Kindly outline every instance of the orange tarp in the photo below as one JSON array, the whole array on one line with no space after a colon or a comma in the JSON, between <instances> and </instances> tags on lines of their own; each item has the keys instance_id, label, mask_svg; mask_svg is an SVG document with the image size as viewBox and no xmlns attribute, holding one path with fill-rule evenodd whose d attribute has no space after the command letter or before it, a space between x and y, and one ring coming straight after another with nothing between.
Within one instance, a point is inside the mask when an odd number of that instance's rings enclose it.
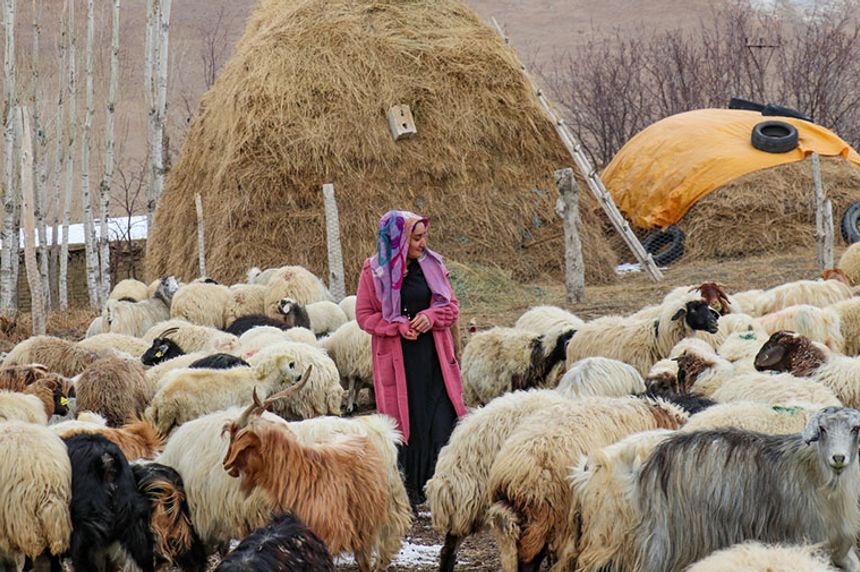
<instances>
[{"instance_id":1,"label":"orange tarp","mask_svg":"<svg viewBox=\"0 0 860 572\"><path fill-rule=\"evenodd\" d=\"M634 225L643 228L664 227L678 222L697 201L715 189L739 177L755 171L803 159L813 152L823 156L840 156L860 167L860 155L844 141L828 129L802 120L784 117L766 117L757 112L725 109L703 109L678 114L656 122L633 137L622 147L602 173L602 180L619 208ZM798 148L786 153L769 153L755 149L750 143L752 129L757 123L770 120L785 121L798 129Z\"/></svg>"}]
</instances>

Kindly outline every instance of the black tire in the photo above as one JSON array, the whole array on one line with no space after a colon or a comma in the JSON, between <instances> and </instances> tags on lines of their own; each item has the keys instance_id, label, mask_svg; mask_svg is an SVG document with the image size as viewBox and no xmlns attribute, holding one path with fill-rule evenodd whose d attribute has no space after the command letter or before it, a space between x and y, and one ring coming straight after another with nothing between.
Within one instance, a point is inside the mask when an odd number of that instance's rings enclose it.
<instances>
[{"instance_id":1,"label":"black tire","mask_svg":"<svg viewBox=\"0 0 860 572\"><path fill-rule=\"evenodd\" d=\"M764 152L775 153L782 153L789 152L796 148L798 144L798 134L797 130L793 125L780 121L766 121L757 124L753 127L751 135L751 143L753 147Z\"/></svg>"},{"instance_id":2,"label":"black tire","mask_svg":"<svg viewBox=\"0 0 860 572\"><path fill-rule=\"evenodd\" d=\"M729 100L728 109L745 110L760 112L765 108L765 105L757 103L747 100L733 97Z\"/></svg>"},{"instance_id":3,"label":"black tire","mask_svg":"<svg viewBox=\"0 0 860 572\"><path fill-rule=\"evenodd\" d=\"M808 115L784 106L773 104L766 104L761 111L762 116L775 116L790 117L812 122L812 117Z\"/></svg>"},{"instance_id":4,"label":"black tire","mask_svg":"<svg viewBox=\"0 0 860 572\"><path fill-rule=\"evenodd\" d=\"M655 230L646 236L642 244L646 251L651 254L654 262L658 266L668 266L680 258L684 253L685 234L681 229L674 225L670 225L665 232L660 230Z\"/></svg>"},{"instance_id":5,"label":"black tire","mask_svg":"<svg viewBox=\"0 0 860 572\"><path fill-rule=\"evenodd\" d=\"M858 222L860 219L860 202L856 202L847 207L841 219L840 227L843 240L849 245L860 241L860 230L858 230Z\"/></svg>"}]
</instances>

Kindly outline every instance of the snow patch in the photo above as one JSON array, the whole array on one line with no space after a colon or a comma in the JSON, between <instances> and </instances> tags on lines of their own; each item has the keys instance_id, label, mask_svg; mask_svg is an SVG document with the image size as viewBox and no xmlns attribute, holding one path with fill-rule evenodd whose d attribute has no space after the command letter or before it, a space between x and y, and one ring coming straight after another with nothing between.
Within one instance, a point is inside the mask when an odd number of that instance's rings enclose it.
<instances>
[{"instance_id":1,"label":"snow patch","mask_svg":"<svg viewBox=\"0 0 860 572\"><path fill-rule=\"evenodd\" d=\"M405 541L393 562L394 565L405 567L421 565L433 565L438 564L438 559L442 546L437 544L431 545L425 545L415 544ZM352 554L345 554L335 558L335 565L355 563Z\"/></svg>"}]
</instances>

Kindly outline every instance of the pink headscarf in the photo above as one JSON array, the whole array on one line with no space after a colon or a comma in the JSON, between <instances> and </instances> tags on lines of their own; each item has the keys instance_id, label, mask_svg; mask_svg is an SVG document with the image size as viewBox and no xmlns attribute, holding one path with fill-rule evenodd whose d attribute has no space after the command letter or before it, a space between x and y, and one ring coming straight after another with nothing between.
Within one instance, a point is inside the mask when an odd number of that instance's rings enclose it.
<instances>
[{"instance_id":1,"label":"pink headscarf","mask_svg":"<svg viewBox=\"0 0 860 572\"><path fill-rule=\"evenodd\" d=\"M384 214L379 222L377 240L377 255L371 258L371 264L376 294L382 305L383 318L390 322L408 322L401 314L400 293L406 267L410 236L416 223L422 222L429 227L429 220L412 212L391 210ZM450 303L451 293L441 256L427 247L418 260L431 292L431 306L444 306Z\"/></svg>"}]
</instances>

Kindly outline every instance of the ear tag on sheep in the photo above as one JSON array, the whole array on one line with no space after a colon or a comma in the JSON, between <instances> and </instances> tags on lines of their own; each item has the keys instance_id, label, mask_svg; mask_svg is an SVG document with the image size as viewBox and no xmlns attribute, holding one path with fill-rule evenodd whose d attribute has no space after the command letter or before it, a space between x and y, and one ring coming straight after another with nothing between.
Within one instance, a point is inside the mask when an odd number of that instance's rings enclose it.
<instances>
[{"instance_id":1,"label":"ear tag on sheep","mask_svg":"<svg viewBox=\"0 0 860 572\"><path fill-rule=\"evenodd\" d=\"M756 338L756 334L751 332L750 333L742 334L739 337L740 339L745 340L755 340Z\"/></svg>"},{"instance_id":2,"label":"ear tag on sheep","mask_svg":"<svg viewBox=\"0 0 860 572\"><path fill-rule=\"evenodd\" d=\"M59 400L60 405L66 407L64 406L68 406L69 402L69 399L63 396L61 396Z\"/></svg>"},{"instance_id":3,"label":"ear tag on sheep","mask_svg":"<svg viewBox=\"0 0 860 572\"><path fill-rule=\"evenodd\" d=\"M159 351L155 354L156 359L157 358L160 358L164 356L163 352Z\"/></svg>"},{"instance_id":4,"label":"ear tag on sheep","mask_svg":"<svg viewBox=\"0 0 860 572\"><path fill-rule=\"evenodd\" d=\"M786 415L794 415L802 411L802 407L790 407L776 405L772 407L772 410L778 413Z\"/></svg>"}]
</instances>

